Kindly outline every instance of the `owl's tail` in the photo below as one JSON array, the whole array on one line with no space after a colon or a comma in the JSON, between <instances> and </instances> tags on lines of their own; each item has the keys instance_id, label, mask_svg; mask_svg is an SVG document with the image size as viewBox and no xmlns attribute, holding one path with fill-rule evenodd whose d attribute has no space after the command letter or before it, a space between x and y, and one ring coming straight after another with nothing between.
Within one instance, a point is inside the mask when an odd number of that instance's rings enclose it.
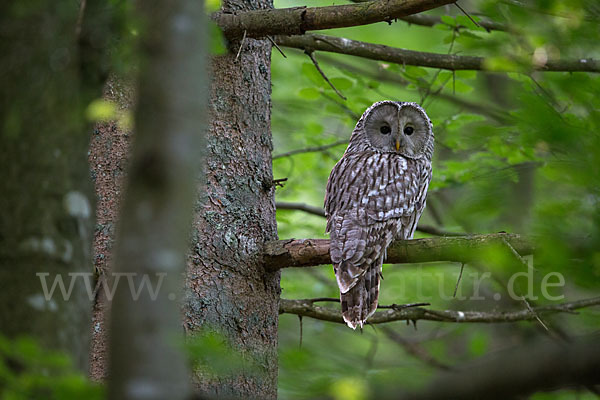
<instances>
[{"instance_id":1,"label":"owl's tail","mask_svg":"<svg viewBox=\"0 0 600 400\"><path fill-rule=\"evenodd\" d=\"M375 312L378 302L380 279L381 263L377 261L371 264L362 276L358 277L355 284L344 293L340 294L342 313L344 320L348 326L355 330L358 325L362 328L367 319Z\"/></svg>"}]
</instances>

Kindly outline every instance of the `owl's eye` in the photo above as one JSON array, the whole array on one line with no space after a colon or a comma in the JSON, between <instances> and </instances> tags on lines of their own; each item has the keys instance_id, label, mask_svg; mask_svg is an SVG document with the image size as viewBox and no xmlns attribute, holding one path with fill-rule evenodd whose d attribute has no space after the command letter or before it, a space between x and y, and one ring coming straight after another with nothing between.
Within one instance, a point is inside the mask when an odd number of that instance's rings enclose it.
<instances>
[{"instance_id":1,"label":"owl's eye","mask_svg":"<svg viewBox=\"0 0 600 400\"><path fill-rule=\"evenodd\" d=\"M414 131L414 128L410 126L406 126L403 131L404 133L404 134L408 135L412 135Z\"/></svg>"},{"instance_id":2,"label":"owl's eye","mask_svg":"<svg viewBox=\"0 0 600 400\"><path fill-rule=\"evenodd\" d=\"M389 134L391 132L391 128L389 126L385 125L384 125L380 127L380 132L383 134Z\"/></svg>"}]
</instances>

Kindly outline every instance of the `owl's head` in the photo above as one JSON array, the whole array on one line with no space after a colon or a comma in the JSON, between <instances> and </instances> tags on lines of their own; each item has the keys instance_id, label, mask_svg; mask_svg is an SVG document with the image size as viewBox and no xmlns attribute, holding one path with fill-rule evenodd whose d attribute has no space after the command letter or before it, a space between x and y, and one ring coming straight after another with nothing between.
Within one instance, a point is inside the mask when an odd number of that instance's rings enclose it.
<instances>
[{"instance_id":1,"label":"owl's head","mask_svg":"<svg viewBox=\"0 0 600 400\"><path fill-rule=\"evenodd\" d=\"M409 158L424 158L431 160L433 151L434 137L431 122L422 107L415 103L405 102L382 101L374 104L366 110L357 124L350 140L349 152L353 147L357 150L365 150L365 146L371 150L389 153L397 153Z\"/></svg>"}]
</instances>

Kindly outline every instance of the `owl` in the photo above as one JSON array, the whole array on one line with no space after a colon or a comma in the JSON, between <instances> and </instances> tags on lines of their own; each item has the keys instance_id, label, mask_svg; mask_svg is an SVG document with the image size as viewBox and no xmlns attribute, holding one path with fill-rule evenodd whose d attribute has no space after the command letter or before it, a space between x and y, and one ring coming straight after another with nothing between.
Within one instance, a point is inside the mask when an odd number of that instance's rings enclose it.
<instances>
[{"instance_id":1,"label":"owl","mask_svg":"<svg viewBox=\"0 0 600 400\"><path fill-rule=\"evenodd\" d=\"M327 225L326 231L330 234L330 254L339 290L343 317L348 326L354 329L361 327L377 308L382 264L386 256L386 250L394 238L411 239L425 206L428 186L432 176L432 158L434 147L432 124L422 107L415 103L405 102L382 101L375 103L365 111L356 125L344 154L332 170L327 183L325 202Z\"/></svg>"}]
</instances>

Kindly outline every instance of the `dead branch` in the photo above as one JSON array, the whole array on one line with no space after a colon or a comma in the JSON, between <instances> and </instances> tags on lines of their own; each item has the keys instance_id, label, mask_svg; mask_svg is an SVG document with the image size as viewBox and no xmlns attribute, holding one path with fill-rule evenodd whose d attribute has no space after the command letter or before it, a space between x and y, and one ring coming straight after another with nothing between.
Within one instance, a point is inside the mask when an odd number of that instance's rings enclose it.
<instances>
[{"instance_id":1,"label":"dead branch","mask_svg":"<svg viewBox=\"0 0 600 400\"><path fill-rule=\"evenodd\" d=\"M504 241L508 241L517 252L524 255L532 254L534 246L530 238L515 234L501 233L450 237L438 237L398 241L392 243L388 249L385 263L413 263L442 261L467 262L478 259L486 249L505 246ZM289 239L266 242L263 252L264 261L267 268L276 269L291 267L307 267L331 263L328 239Z\"/></svg>"},{"instance_id":2,"label":"dead branch","mask_svg":"<svg viewBox=\"0 0 600 400\"><path fill-rule=\"evenodd\" d=\"M420 360L433 368L445 370L452 369L449 365L437 360L424 348L419 343L408 340L391 328L386 326L381 329L389 339L403 348L406 353Z\"/></svg>"},{"instance_id":3,"label":"dead branch","mask_svg":"<svg viewBox=\"0 0 600 400\"><path fill-rule=\"evenodd\" d=\"M323 51L349 55L375 60L390 62L402 65L409 65L452 70L485 70L485 58L482 57L432 53L408 50L336 37L316 34L308 34L300 36L276 36L275 41L283 46L316 51ZM549 60L542 66L532 65L531 69L546 71L591 72L600 72L600 60L588 58L589 59L575 59Z\"/></svg>"},{"instance_id":4,"label":"dead branch","mask_svg":"<svg viewBox=\"0 0 600 400\"><path fill-rule=\"evenodd\" d=\"M592 298L552 305L540 306L529 309L522 309L515 311L505 311L501 312L440 310L434 310L422 307L392 308L377 312L368 319L367 324L378 324L399 321L413 321L424 320L454 323L503 323L536 320L536 316L557 313L572 313L573 310L600 305L600 297ZM344 323L340 310L316 305L309 299L297 300L280 299L279 313L295 314L331 322Z\"/></svg>"}]
</instances>

